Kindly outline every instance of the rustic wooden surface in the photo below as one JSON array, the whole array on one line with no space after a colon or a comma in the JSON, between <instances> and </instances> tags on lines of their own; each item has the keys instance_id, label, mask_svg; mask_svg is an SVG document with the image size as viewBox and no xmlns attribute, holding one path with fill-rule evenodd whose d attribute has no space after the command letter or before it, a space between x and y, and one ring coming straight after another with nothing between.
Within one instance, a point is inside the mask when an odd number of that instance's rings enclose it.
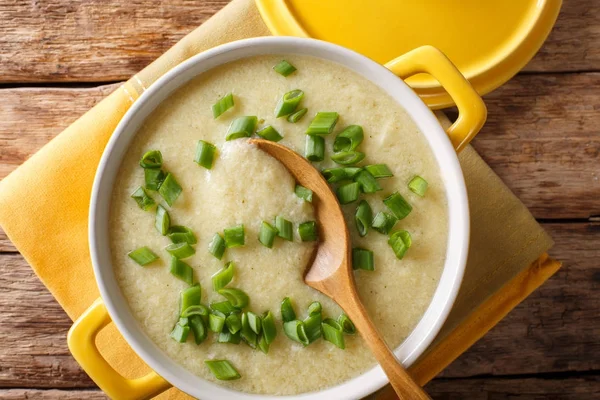
<instances>
[{"instance_id":1,"label":"rustic wooden surface","mask_svg":"<svg viewBox=\"0 0 600 400\"><path fill-rule=\"evenodd\" d=\"M560 272L513 311L503 321L426 387L435 399L600 399L600 184L600 8L595 0L565 0L559 20L545 45L520 75L485 98L489 109L489 122L473 143L476 149L557 241L550 255L565 262ZM153 2L146 0L90 0L85 2L70 0L0 0L0 180L121 82L140 69L223 6L228 1L176 0ZM68 353L65 337L71 322L0 229L0 399L99 399L104 397Z\"/></svg>"}]
</instances>

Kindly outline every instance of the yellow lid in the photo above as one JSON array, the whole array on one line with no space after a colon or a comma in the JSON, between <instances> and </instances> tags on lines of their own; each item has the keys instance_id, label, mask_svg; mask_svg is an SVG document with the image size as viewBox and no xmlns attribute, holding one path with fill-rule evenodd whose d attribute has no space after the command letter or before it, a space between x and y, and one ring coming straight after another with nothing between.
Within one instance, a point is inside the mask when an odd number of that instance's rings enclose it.
<instances>
[{"instance_id":1,"label":"yellow lid","mask_svg":"<svg viewBox=\"0 0 600 400\"><path fill-rule=\"evenodd\" d=\"M265 22L273 34L279 35L313 37L335 43L359 52L383 64L408 51L423 45L431 45L440 49L450 58L481 95L486 94L504 83L518 72L536 53L549 33L558 15L562 0L347 0L255 0ZM420 74L406 80L431 107L440 108L454 105L449 96L431 76Z\"/></svg>"}]
</instances>

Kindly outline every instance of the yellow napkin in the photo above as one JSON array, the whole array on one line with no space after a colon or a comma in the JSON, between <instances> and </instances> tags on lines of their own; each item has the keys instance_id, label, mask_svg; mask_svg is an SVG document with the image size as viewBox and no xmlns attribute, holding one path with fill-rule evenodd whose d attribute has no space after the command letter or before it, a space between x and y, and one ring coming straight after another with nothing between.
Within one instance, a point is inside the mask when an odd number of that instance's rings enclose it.
<instances>
[{"instance_id":1,"label":"yellow napkin","mask_svg":"<svg viewBox=\"0 0 600 400\"><path fill-rule=\"evenodd\" d=\"M234 0L215 16L184 38L170 50L94 107L7 177L0 184L0 225L71 318L76 320L98 296L89 256L87 237L87 218L91 188L96 168L105 145L120 119L139 95L167 70L193 55L219 44L243 38L270 35L252 0ZM472 218L472 242L465 279L455 306L442 332L428 352L411 370L422 385L433 377L497 323L500 319L557 270L560 265L543 254L552 245L551 241L525 208L502 183L471 147L460 154L470 198ZM145 374L149 369L132 351L112 324L98 335L99 350L115 368L130 379ZM171 388L161 398L186 398L181 392ZM391 393L383 389L377 397L387 397Z\"/></svg>"}]
</instances>

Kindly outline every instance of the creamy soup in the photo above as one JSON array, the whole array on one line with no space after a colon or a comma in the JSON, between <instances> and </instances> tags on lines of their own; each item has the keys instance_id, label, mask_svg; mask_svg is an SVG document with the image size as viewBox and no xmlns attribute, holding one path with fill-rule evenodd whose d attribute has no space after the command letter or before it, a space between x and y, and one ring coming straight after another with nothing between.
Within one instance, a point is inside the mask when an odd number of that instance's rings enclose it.
<instances>
[{"instance_id":1,"label":"creamy soup","mask_svg":"<svg viewBox=\"0 0 600 400\"><path fill-rule=\"evenodd\" d=\"M307 317L307 305L316 300L322 304L324 317L337 318L342 311L334 302L304 284L302 277L317 242L301 242L297 230L298 223L315 220L312 205L294 194L295 180L280 163L242 139L224 141L229 126L236 117L250 115L259 117L258 129L271 124L283 137L280 143L304 155L307 128L317 111L337 111L339 118L335 130L327 136L325 161L313 163L317 169L336 167L330 158L334 138L346 125L357 124L364 128L364 140L358 149L367 155L358 165L387 164L395 176L377 180L383 190L370 194L361 194L376 213L387 210L382 200L397 191L414 207L408 217L397 222L394 228L406 230L412 235L412 245L402 260L398 260L388 242L388 236L371 229L365 237L359 236L353 219L359 201L343 206L354 246L372 250L374 255L374 271L356 270L355 275L361 297L372 318L390 346L396 347L406 338L425 312L439 280L445 259L448 228L447 204L438 166L426 140L403 109L380 88L357 74L338 64L306 56L287 55L253 57L225 65L200 75L173 94L154 111L139 130L124 158L113 191L110 222L112 259L117 280L133 314L144 332L171 358L198 376L243 392L287 395L319 390L348 380L374 367L375 361L359 335L346 335L344 351L322 338L305 347L289 339L283 332L280 305L285 296L291 298L299 319ZM129 195L144 184L144 171L138 162L147 150L161 150L164 169L173 174L183 189L172 207L168 207L157 192L148 190L148 194L169 211L172 225L185 225L197 236L196 253L183 261L192 266L195 280L203 287L202 304L225 300L212 290L211 277L229 261L235 261L235 277L228 286L242 289L251 298L247 309L260 314L269 309L275 317L278 333L267 354L241 343L237 345L218 343L214 333L197 346L191 333L186 343L177 342L169 336L179 318L180 291L190 286L169 272L170 255L163 249L172 242L155 228L154 208L144 212ZM227 249L222 261L209 254L208 247L215 233L239 224L245 224L245 246ZM294 241L276 240L271 250L257 240L262 220L272 223L277 214L294 223ZM283 94L294 89L302 89L305 94L300 106L308 108L308 112L297 124L274 116L275 105ZM203 362L212 359L228 359L241 375L240 380L218 381ZM212 170L205 169L194 162L196 144L200 139L214 144L218 149ZM138 265L126 254L145 245L159 256L158 260L144 267ZM231 91L236 105L215 120L212 115L211 105ZM429 183L425 196L421 197L410 191L407 184L417 174ZM290 61L298 70L286 78L271 68L283 59Z\"/></svg>"}]
</instances>

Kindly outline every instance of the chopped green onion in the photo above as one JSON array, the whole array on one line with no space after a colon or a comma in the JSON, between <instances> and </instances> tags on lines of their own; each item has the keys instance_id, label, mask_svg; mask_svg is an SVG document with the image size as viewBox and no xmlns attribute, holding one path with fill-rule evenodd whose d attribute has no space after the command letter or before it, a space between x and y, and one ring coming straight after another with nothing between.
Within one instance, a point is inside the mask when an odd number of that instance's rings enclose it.
<instances>
[{"instance_id":1,"label":"chopped green onion","mask_svg":"<svg viewBox=\"0 0 600 400\"><path fill-rule=\"evenodd\" d=\"M315 221L307 221L299 224L298 228L298 232L300 237L303 242L315 241L318 239L318 235L317 226Z\"/></svg>"},{"instance_id":2,"label":"chopped green onion","mask_svg":"<svg viewBox=\"0 0 600 400\"><path fill-rule=\"evenodd\" d=\"M325 148L325 142L323 137L317 136L309 136L306 138L305 149L305 157L310 161L316 162L324 160Z\"/></svg>"},{"instance_id":3,"label":"chopped green onion","mask_svg":"<svg viewBox=\"0 0 600 400\"><path fill-rule=\"evenodd\" d=\"M234 101L232 93L229 93L217 101L212 107L213 118L215 119L234 106Z\"/></svg>"},{"instance_id":4,"label":"chopped green onion","mask_svg":"<svg viewBox=\"0 0 600 400\"><path fill-rule=\"evenodd\" d=\"M409 232L405 230L400 230L391 234L388 243L392 248L397 258L401 260L404 256L407 251L412 245L412 241L411 236Z\"/></svg>"},{"instance_id":5,"label":"chopped green onion","mask_svg":"<svg viewBox=\"0 0 600 400\"><path fill-rule=\"evenodd\" d=\"M226 136L226 141L233 140L245 137L250 137L254 132L258 119L256 116L242 116L244 117L239 117L233 120L228 129Z\"/></svg>"},{"instance_id":6,"label":"chopped green onion","mask_svg":"<svg viewBox=\"0 0 600 400\"><path fill-rule=\"evenodd\" d=\"M229 361L225 360L206 360L205 363L213 374L218 380L235 380L241 378L241 376L238 372L232 365Z\"/></svg>"},{"instance_id":7,"label":"chopped green onion","mask_svg":"<svg viewBox=\"0 0 600 400\"><path fill-rule=\"evenodd\" d=\"M239 344L241 340L240 333L240 331L239 331L235 333L231 333L228 329L224 329L219 335L218 340L219 343L224 343Z\"/></svg>"},{"instance_id":8,"label":"chopped green onion","mask_svg":"<svg viewBox=\"0 0 600 400\"><path fill-rule=\"evenodd\" d=\"M172 256L171 259L170 269L170 273L181 280L191 285L193 284L193 271L192 267L177 258Z\"/></svg>"},{"instance_id":9,"label":"chopped green onion","mask_svg":"<svg viewBox=\"0 0 600 400\"><path fill-rule=\"evenodd\" d=\"M305 333L307 337L309 344L321 337L321 327L322 317L321 313L317 313L310 316L303 321Z\"/></svg>"},{"instance_id":10,"label":"chopped green onion","mask_svg":"<svg viewBox=\"0 0 600 400\"><path fill-rule=\"evenodd\" d=\"M345 184L337 188L336 194L339 200L342 205L348 204L353 202L357 200L359 196L360 190L359 183L355 182L351 183Z\"/></svg>"},{"instance_id":11,"label":"chopped green onion","mask_svg":"<svg viewBox=\"0 0 600 400\"><path fill-rule=\"evenodd\" d=\"M261 317L254 313L250 311L249 310L246 314L248 319L248 323L250 327L257 335L261 333L262 323Z\"/></svg>"},{"instance_id":12,"label":"chopped green onion","mask_svg":"<svg viewBox=\"0 0 600 400\"><path fill-rule=\"evenodd\" d=\"M307 112L307 108L303 108L287 116L287 121L291 123L295 123L299 121Z\"/></svg>"},{"instance_id":13,"label":"chopped green onion","mask_svg":"<svg viewBox=\"0 0 600 400\"><path fill-rule=\"evenodd\" d=\"M230 332L234 334L238 332L242 327L242 322L239 313L233 313L228 316L227 317L225 321L227 327L229 331Z\"/></svg>"},{"instance_id":14,"label":"chopped green onion","mask_svg":"<svg viewBox=\"0 0 600 400\"><path fill-rule=\"evenodd\" d=\"M284 322L283 327L284 325L284 332L288 338L292 340L302 344L304 346L308 345L309 341L305 330L304 323L299 320L291 320L293 321Z\"/></svg>"},{"instance_id":15,"label":"chopped green onion","mask_svg":"<svg viewBox=\"0 0 600 400\"><path fill-rule=\"evenodd\" d=\"M335 320L328 318L322 322L322 330L323 338L327 341L331 342L336 346L341 349L345 349L345 345L342 328Z\"/></svg>"},{"instance_id":16,"label":"chopped green onion","mask_svg":"<svg viewBox=\"0 0 600 400\"><path fill-rule=\"evenodd\" d=\"M153 169L162 167L162 162L163 160L161 152L157 150L152 150L145 153L142 157L140 161L140 166L144 168L148 168Z\"/></svg>"},{"instance_id":17,"label":"chopped green onion","mask_svg":"<svg viewBox=\"0 0 600 400\"><path fill-rule=\"evenodd\" d=\"M224 301L220 302L211 303L210 308L215 311L219 312L225 315L229 315L233 312L237 311L237 308L232 305L229 301Z\"/></svg>"},{"instance_id":18,"label":"chopped green onion","mask_svg":"<svg viewBox=\"0 0 600 400\"><path fill-rule=\"evenodd\" d=\"M365 193L374 193L378 191L382 190L382 188L377 181L373 175L365 169L359 172L357 176L353 179L360 184L362 192Z\"/></svg>"},{"instance_id":19,"label":"chopped green onion","mask_svg":"<svg viewBox=\"0 0 600 400\"><path fill-rule=\"evenodd\" d=\"M356 210L355 215L355 222L356 226L359 236L363 237L367 234L372 222L373 217L372 214L372 210L369 204L366 200L361 200Z\"/></svg>"},{"instance_id":20,"label":"chopped green onion","mask_svg":"<svg viewBox=\"0 0 600 400\"><path fill-rule=\"evenodd\" d=\"M189 243L185 242L179 243L173 243L167 246L165 249L168 252L173 256L179 259L184 259L190 257L195 254L195 250Z\"/></svg>"},{"instance_id":21,"label":"chopped green onion","mask_svg":"<svg viewBox=\"0 0 600 400\"><path fill-rule=\"evenodd\" d=\"M373 252L369 250L360 248L352 248L352 265L354 270L359 269L370 271L374 271L374 263Z\"/></svg>"},{"instance_id":22,"label":"chopped green onion","mask_svg":"<svg viewBox=\"0 0 600 400\"><path fill-rule=\"evenodd\" d=\"M291 74L296 71L296 68L286 60L282 60L276 65L273 68L274 71L285 77L289 76Z\"/></svg>"},{"instance_id":23,"label":"chopped green onion","mask_svg":"<svg viewBox=\"0 0 600 400\"><path fill-rule=\"evenodd\" d=\"M223 330L224 324L225 326L226 317L212 313L209 316L209 327L212 332L219 333Z\"/></svg>"},{"instance_id":24,"label":"chopped green onion","mask_svg":"<svg viewBox=\"0 0 600 400\"><path fill-rule=\"evenodd\" d=\"M412 210L412 206L397 192L396 192L384 199L383 202L397 219L401 220L408 216Z\"/></svg>"},{"instance_id":25,"label":"chopped green onion","mask_svg":"<svg viewBox=\"0 0 600 400\"><path fill-rule=\"evenodd\" d=\"M272 126L271 125L267 125L267 126L257 131L256 134L263 139L275 142L278 142L283 139L283 135L282 137L277 130Z\"/></svg>"},{"instance_id":26,"label":"chopped green onion","mask_svg":"<svg viewBox=\"0 0 600 400\"><path fill-rule=\"evenodd\" d=\"M234 262L227 262L225 267L218 271L212 276L212 280L213 290L217 292L231 282L234 276L234 271L235 267Z\"/></svg>"},{"instance_id":27,"label":"chopped green onion","mask_svg":"<svg viewBox=\"0 0 600 400\"><path fill-rule=\"evenodd\" d=\"M182 188L171 173L168 173L160 187L158 191L161 196L162 196L169 206L172 206L173 204L180 195L182 191Z\"/></svg>"},{"instance_id":28,"label":"chopped green onion","mask_svg":"<svg viewBox=\"0 0 600 400\"><path fill-rule=\"evenodd\" d=\"M155 224L156 229L163 235L167 235L170 227L170 217L167 211L163 206L159 204L156 209Z\"/></svg>"},{"instance_id":29,"label":"chopped green onion","mask_svg":"<svg viewBox=\"0 0 600 400\"><path fill-rule=\"evenodd\" d=\"M361 152L353 151L349 151L345 152L341 152L337 153L331 156L331 159L338 164L343 165L352 165L357 163L361 161L365 158L365 154Z\"/></svg>"},{"instance_id":30,"label":"chopped green onion","mask_svg":"<svg viewBox=\"0 0 600 400\"><path fill-rule=\"evenodd\" d=\"M370 165L363 167L377 179L391 177L395 176L394 175L386 164L373 164L375 165Z\"/></svg>"},{"instance_id":31,"label":"chopped green onion","mask_svg":"<svg viewBox=\"0 0 600 400\"><path fill-rule=\"evenodd\" d=\"M320 302L316 301L315 301L311 303L308 308L308 312L309 316L311 316L315 314L320 314L322 311L322 306Z\"/></svg>"},{"instance_id":32,"label":"chopped green onion","mask_svg":"<svg viewBox=\"0 0 600 400\"><path fill-rule=\"evenodd\" d=\"M276 325L275 323L275 319L272 313L269 311L263 315L262 322L262 326L263 336L267 344L271 344L275 338L277 333Z\"/></svg>"},{"instance_id":33,"label":"chopped green onion","mask_svg":"<svg viewBox=\"0 0 600 400\"><path fill-rule=\"evenodd\" d=\"M395 216L385 212L379 212L374 218L372 224L372 228L381 233L387 235L394 226L398 220Z\"/></svg>"},{"instance_id":34,"label":"chopped green onion","mask_svg":"<svg viewBox=\"0 0 600 400\"><path fill-rule=\"evenodd\" d=\"M269 349L270 345L266 341L264 334L260 334L258 340L258 347L264 354L268 354Z\"/></svg>"},{"instance_id":35,"label":"chopped green onion","mask_svg":"<svg viewBox=\"0 0 600 400\"><path fill-rule=\"evenodd\" d=\"M185 310L181 315L181 317L189 317L197 315L202 317L204 319L203 320L207 321L210 313L209 309L204 305L200 304L196 305L194 305L188 306Z\"/></svg>"},{"instance_id":36,"label":"chopped green onion","mask_svg":"<svg viewBox=\"0 0 600 400\"><path fill-rule=\"evenodd\" d=\"M207 169L212 169L216 152L216 146L208 142L201 140L199 140L197 144L195 157L194 160L197 164Z\"/></svg>"},{"instance_id":37,"label":"chopped green onion","mask_svg":"<svg viewBox=\"0 0 600 400\"><path fill-rule=\"evenodd\" d=\"M222 236L217 233L216 232L208 246L208 252L220 260L222 257L223 259L223 254L225 254L225 250L227 247L225 244L225 240Z\"/></svg>"},{"instance_id":38,"label":"chopped green onion","mask_svg":"<svg viewBox=\"0 0 600 400\"><path fill-rule=\"evenodd\" d=\"M338 318L337 323L338 321L338 323L342 329L343 333L350 335L352 335L356 333L356 328L354 324L351 320L346 314L342 313Z\"/></svg>"},{"instance_id":39,"label":"chopped green onion","mask_svg":"<svg viewBox=\"0 0 600 400\"><path fill-rule=\"evenodd\" d=\"M225 243L227 248L230 248L242 246L245 244L245 235L244 226L245 225L242 224L229 228L224 229L224 237Z\"/></svg>"},{"instance_id":40,"label":"chopped green onion","mask_svg":"<svg viewBox=\"0 0 600 400\"><path fill-rule=\"evenodd\" d=\"M139 248L128 253L127 255L138 264L141 266L147 265L153 262L159 258L154 252L148 248L148 247L144 246Z\"/></svg>"},{"instance_id":41,"label":"chopped green onion","mask_svg":"<svg viewBox=\"0 0 600 400\"><path fill-rule=\"evenodd\" d=\"M198 345L202 343L206 339L207 335L207 330L204 323L202 318L198 315L195 315L189 318L189 326L194 336L195 342Z\"/></svg>"},{"instance_id":42,"label":"chopped green onion","mask_svg":"<svg viewBox=\"0 0 600 400\"><path fill-rule=\"evenodd\" d=\"M250 323L250 319L248 313L243 313L241 317L242 323L241 333L241 337L252 349L256 348L257 344L257 335L255 331L251 328Z\"/></svg>"},{"instance_id":43,"label":"chopped green onion","mask_svg":"<svg viewBox=\"0 0 600 400\"><path fill-rule=\"evenodd\" d=\"M424 196L428 188L428 182L421 177L417 175L417 176L413 177L409 183L408 186L410 190L419 196L422 197Z\"/></svg>"},{"instance_id":44,"label":"chopped green onion","mask_svg":"<svg viewBox=\"0 0 600 400\"><path fill-rule=\"evenodd\" d=\"M308 202L312 202L313 193L312 190L300 185L296 185L295 188L295 192L296 196Z\"/></svg>"},{"instance_id":45,"label":"chopped green onion","mask_svg":"<svg viewBox=\"0 0 600 400\"><path fill-rule=\"evenodd\" d=\"M289 297L285 297L281 304L281 311L282 319L284 322L288 322L296 319L296 315L292 305Z\"/></svg>"},{"instance_id":46,"label":"chopped green onion","mask_svg":"<svg viewBox=\"0 0 600 400\"><path fill-rule=\"evenodd\" d=\"M197 244L197 239L194 233L188 228L184 226L176 225L170 227L167 236L173 243L179 243L186 242L190 244Z\"/></svg>"},{"instance_id":47,"label":"chopped green onion","mask_svg":"<svg viewBox=\"0 0 600 400\"><path fill-rule=\"evenodd\" d=\"M354 178L362 169L358 167L338 167L336 168L332 168L323 170L322 173L326 180L330 183L336 183L345 180Z\"/></svg>"},{"instance_id":48,"label":"chopped green onion","mask_svg":"<svg viewBox=\"0 0 600 400\"><path fill-rule=\"evenodd\" d=\"M144 169L145 183L145 188L149 190L158 191L164 180L166 176L162 169L152 169L148 168Z\"/></svg>"},{"instance_id":49,"label":"chopped green onion","mask_svg":"<svg viewBox=\"0 0 600 400\"><path fill-rule=\"evenodd\" d=\"M338 120L339 116L337 112L317 112L317 113L307 129L306 134L309 135L326 135L330 134L333 130Z\"/></svg>"},{"instance_id":50,"label":"chopped green onion","mask_svg":"<svg viewBox=\"0 0 600 400\"><path fill-rule=\"evenodd\" d=\"M362 142L364 138L363 132L363 128L358 125L350 125L342 130L336 137L333 144L333 149L335 153L340 152L354 151Z\"/></svg>"},{"instance_id":51,"label":"chopped green onion","mask_svg":"<svg viewBox=\"0 0 600 400\"><path fill-rule=\"evenodd\" d=\"M187 326L189 321L189 318L185 317L180 317L177 323L182 326Z\"/></svg>"},{"instance_id":52,"label":"chopped green onion","mask_svg":"<svg viewBox=\"0 0 600 400\"><path fill-rule=\"evenodd\" d=\"M278 230L268 223L262 220L261 228L259 234L259 242L268 248L272 248L275 238L278 234Z\"/></svg>"},{"instance_id":53,"label":"chopped green onion","mask_svg":"<svg viewBox=\"0 0 600 400\"><path fill-rule=\"evenodd\" d=\"M280 216L276 216L275 223L275 227L278 231L277 235L282 238L289 241L293 241L293 225L291 222Z\"/></svg>"},{"instance_id":54,"label":"chopped green onion","mask_svg":"<svg viewBox=\"0 0 600 400\"><path fill-rule=\"evenodd\" d=\"M143 187L140 186L133 192L131 196L137 203L139 207L145 211L149 210L151 208L156 204L152 197L149 196Z\"/></svg>"},{"instance_id":55,"label":"chopped green onion","mask_svg":"<svg viewBox=\"0 0 600 400\"><path fill-rule=\"evenodd\" d=\"M246 307L249 303L249 298L247 294L243 291L239 289L235 288L225 288L218 290L218 293L224 297L230 302L232 306L240 309Z\"/></svg>"},{"instance_id":56,"label":"chopped green onion","mask_svg":"<svg viewBox=\"0 0 600 400\"><path fill-rule=\"evenodd\" d=\"M277 118L291 114L295 111L298 105L304 96L304 91L297 89L295 89L284 94L277 104L275 110L275 115Z\"/></svg>"},{"instance_id":57,"label":"chopped green onion","mask_svg":"<svg viewBox=\"0 0 600 400\"><path fill-rule=\"evenodd\" d=\"M183 326L178 323L177 323L170 334L171 338L175 340L180 343L185 343L187 339L189 334L190 328L189 326Z\"/></svg>"},{"instance_id":58,"label":"chopped green onion","mask_svg":"<svg viewBox=\"0 0 600 400\"><path fill-rule=\"evenodd\" d=\"M196 306L200 305L201 301L201 297L202 291L200 285L195 285L180 291L180 316L185 317L189 316L184 314L190 306Z\"/></svg>"}]
</instances>

